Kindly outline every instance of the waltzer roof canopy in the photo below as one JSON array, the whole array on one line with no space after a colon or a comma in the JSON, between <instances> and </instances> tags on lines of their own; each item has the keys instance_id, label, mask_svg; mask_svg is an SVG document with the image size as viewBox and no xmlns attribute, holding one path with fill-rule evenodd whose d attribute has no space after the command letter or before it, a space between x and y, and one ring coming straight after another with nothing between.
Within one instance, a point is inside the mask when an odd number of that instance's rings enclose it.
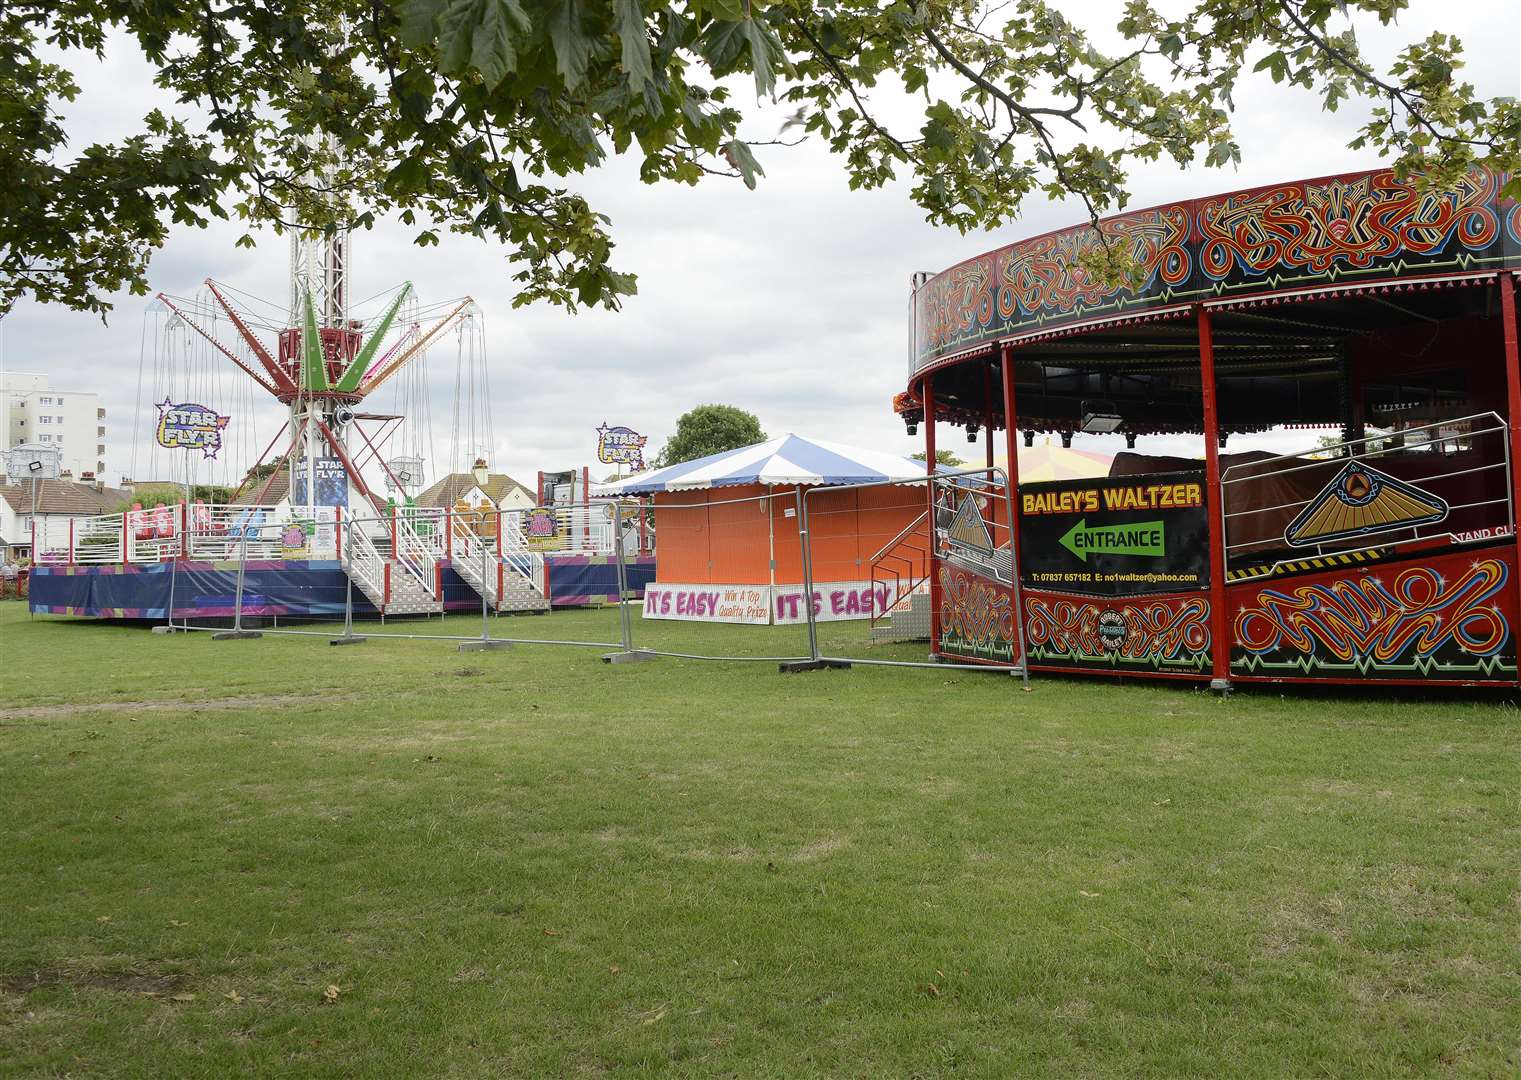
<instances>
[{"instance_id":1,"label":"waltzer roof canopy","mask_svg":"<svg viewBox=\"0 0 1521 1080\"><path fill-rule=\"evenodd\" d=\"M1086 399L1116 404L1129 433L1200 431L1200 317L1208 314L1223 431L1259 430L1277 423L1335 424L1344 422L1350 368L1360 372L1362 396L1373 413L1440 401L1449 414L1466 387L1406 379L1393 354L1442 332L1427 350L1457 355L1486 351L1498 321L1497 274L1521 267L1521 206L1501 195L1507 176L1478 166L1445 190L1426 191L1386 169L1277 184L1130 212L1017 242L969 259L918 282L913 297L913 348L907 385L894 407L910 424L921 421L924 378L933 374L937 419L955 423L1004 425L997 367L1004 347L1016 367L1018 427L1052 431L1079 430ZM1089 273L1085 260L1101 241L1133 255L1139 278L1107 284Z\"/></svg>"},{"instance_id":2,"label":"waltzer roof canopy","mask_svg":"<svg viewBox=\"0 0 1521 1080\"><path fill-rule=\"evenodd\" d=\"M835 442L806 439L790 433L764 442L641 474L603 488L608 495L682 491L753 484L782 486L862 483L923 478L926 470L922 462Z\"/></svg>"}]
</instances>

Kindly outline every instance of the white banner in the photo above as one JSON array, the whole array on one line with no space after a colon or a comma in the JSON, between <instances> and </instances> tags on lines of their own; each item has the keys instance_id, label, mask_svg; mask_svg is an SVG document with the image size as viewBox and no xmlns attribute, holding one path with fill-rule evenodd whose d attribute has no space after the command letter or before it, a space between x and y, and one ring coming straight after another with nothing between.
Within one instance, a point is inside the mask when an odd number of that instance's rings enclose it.
<instances>
[{"instance_id":1,"label":"white banner","mask_svg":"<svg viewBox=\"0 0 1521 1080\"><path fill-rule=\"evenodd\" d=\"M646 586L642 617L656 619L786 625L806 622L805 589L800 585L767 586L763 585L685 584L653 582ZM874 610L881 611L890 601L891 586L881 582L838 582L816 585L812 600L816 622L870 619Z\"/></svg>"}]
</instances>

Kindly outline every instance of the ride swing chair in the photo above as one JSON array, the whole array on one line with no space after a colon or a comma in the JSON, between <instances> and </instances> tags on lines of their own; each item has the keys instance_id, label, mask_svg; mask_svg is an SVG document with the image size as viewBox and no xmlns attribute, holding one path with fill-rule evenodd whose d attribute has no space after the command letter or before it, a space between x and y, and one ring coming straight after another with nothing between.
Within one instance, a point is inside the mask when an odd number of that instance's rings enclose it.
<instances>
[{"instance_id":1,"label":"ride swing chair","mask_svg":"<svg viewBox=\"0 0 1521 1080\"><path fill-rule=\"evenodd\" d=\"M914 280L910 380L893 407L935 461L937 424L1004 432L1010 486L987 485L996 514L978 508L971 492L932 483L925 589L933 656L977 663L996 653L1039 671L1202 681L1221 691L1253 681L1517 686L1515 630L1521 602L1516 515L1521 418L1515 275L1521 270L1521 208L1499 196L1507 177L1475 168L1453 190L1424 192L1385 169L1281 184L1134 211L1099 222L1104 242L1129 250L1141 270L1137 285L1105 286L1085 273L1082 252L1099 241L1086 225L1014 243ZM1128 446L1100 479L1019 484L1018 442L1084 432L1123 435ZM1190 436L1203 442L1201 457L1155 456L1134 451L1140 438ZM1233 451L1230 437L1264 433L1254 441L1299 452ZM1010 536L987 536L1006 511L1015 524ZM887 621L917 614L905 601Z\"/></svg>"}]
</instances>

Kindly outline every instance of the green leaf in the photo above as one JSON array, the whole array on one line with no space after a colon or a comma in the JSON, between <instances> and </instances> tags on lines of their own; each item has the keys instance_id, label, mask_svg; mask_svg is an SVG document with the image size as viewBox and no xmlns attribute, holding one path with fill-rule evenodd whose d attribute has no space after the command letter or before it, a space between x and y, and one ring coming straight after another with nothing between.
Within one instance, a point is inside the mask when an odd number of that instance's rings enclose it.
<instances>
[{"instance_id":1,"label":"green leaf","mask_svg":"<svg viewBox=\"0 0 1521 1080\"><path fill-rule=\"evenodd\" d=\"M451 0L439 16L438 25L439 67L447 74L458 74L464 71L472 56L474 32L480 21L482 0Z\"/></svg>"},{"instance_id":2,"label":"green leaf","mask_svg":"<svg viewBox=\"0 0 1521 1080\"><path fill-rule=\"evenodd\" d=\"M755 190L757 177L764 176L764 172L747 143L736 139L724 144L721 151L726 160L739 171L747 188Z\"/></svg>"},{"instance_id":3,"label":"green leaf","mask_svg":"<svg viewBox=\"0 0 1521 1080\"><path fill-rule=\"evenodd\" d=\"M581 7L580 0L560 0L551 9L547 26L556 58L557 68L569 89L575 90L586 81L592 41L582 30Z\"/></svg>"},{"instance_id":4,"label":"green leaf","mask_svg":"<svg viewBox=\"0 0 1521 1080\"><path fill-rule=\"evenodd\" d=\"M614 18L615 28L621 43L621 64L635 88L653 84L653 73L649 43L646 33L644 16L638 0L614 0Z\"/></svg>"},{"instance_id":5,"label":"green leaf","mask_svg":"<svg viewBox=\"0 0 1521 1080\"><path fill-rule=\"evenodd\" d=\"M514 32L526 32L530 27L527 17L516 0L485 0L485 7L481 20L472 35L471 64L481 75L487 88L492 90L516 67L517 55L514 45Z\"/></svg>"},{"instance_id":6,"label":"green leaf","mask_svg":"<svg viewBox=\"0 0 1521 1080\"><path fill-rule=\"evenodd\" d=\"M402 0L397 9L400 23L399 35L404 44L420 49L434 41L436 21L444 6L444 0Z\"/></svg>"}]
</instances>

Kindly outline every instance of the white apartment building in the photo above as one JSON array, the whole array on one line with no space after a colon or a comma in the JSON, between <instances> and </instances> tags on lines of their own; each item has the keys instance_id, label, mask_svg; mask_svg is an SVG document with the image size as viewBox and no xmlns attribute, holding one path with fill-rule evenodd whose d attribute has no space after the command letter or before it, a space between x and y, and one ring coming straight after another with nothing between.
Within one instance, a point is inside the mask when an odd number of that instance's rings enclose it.
<instances>
[{"instance_id":1,"label":"white apartment building","mask_svg":"<svg viewBox=\"0 0 1521 1080\"><path fill-rule=\"evenodd\" d=\"M106 433L105 412L96 393L52 390L47 375L27 372L0 372L0 400L3 404L7 447L29 442L49 446L61 451L61 468L75 480L94 480L104 474Z\"/></svg>"}]
</instances>

